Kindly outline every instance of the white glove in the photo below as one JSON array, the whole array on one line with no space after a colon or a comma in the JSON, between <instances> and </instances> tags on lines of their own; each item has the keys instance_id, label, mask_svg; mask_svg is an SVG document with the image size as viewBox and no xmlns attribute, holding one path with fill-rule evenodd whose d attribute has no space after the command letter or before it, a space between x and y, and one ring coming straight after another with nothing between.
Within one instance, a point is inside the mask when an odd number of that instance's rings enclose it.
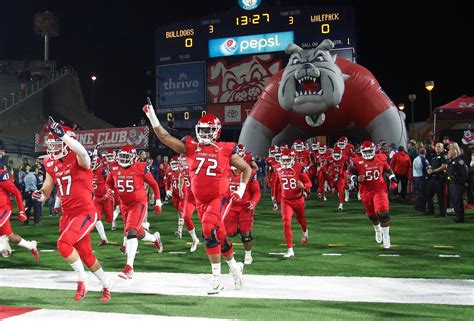
<instances>
[{"instance_id":1,"label":"white glove","mask_svg":"<svg viewBox=\"0 0 474 321\"><path fill-rule=\"evenodd\" d=\"M166 192L166 196L167 198L171 198L172 196L172 190L167 190Z\"/></svg>"},{"instance_id":2,"label":"white glove","mask_svg":"<svg viewBox=\"0 0 474 321\"><path fill-rule=\"evenodd\" d=\"M153 128L159 127L161 126L159 121L156 115L154 108L151 104L145 104L143 108L143 110L146 115L150 121L151 124Z\"/></svg>"}]
</instances>

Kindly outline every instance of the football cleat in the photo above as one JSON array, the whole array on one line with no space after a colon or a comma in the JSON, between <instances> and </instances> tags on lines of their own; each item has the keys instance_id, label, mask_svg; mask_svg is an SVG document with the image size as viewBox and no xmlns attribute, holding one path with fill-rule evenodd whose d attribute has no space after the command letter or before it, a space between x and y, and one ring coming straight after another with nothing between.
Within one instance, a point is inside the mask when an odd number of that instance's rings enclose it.
<instances>
[{"instance_id":1,"label":"football cleat","mask_svg":"<svg viewBox=\"0 0 474 321\"><path fill-rule=\"evenodd\" d=\"M190 250L190 252L195 252L200 242L199 239L195 239L197 240L193 240Z\"/></svg>"},{"instance_id":2,"label":"football cleat","mask_svg":"<svg viewBox=\"0 0 474 321\"><path fill-rule=\"evenodd\" d=\"M120 245L120 250L122 253L122 255L125 255L126 253L126 247L127 246L123 245L121 247Z\"/></svg>"},{"instance_id":3,"label":"football cleat","mask_svg":"<svg viewBox=\"0 0 474 321\"><path fill-rule=\"evenodd\" d=\"M127 264L126 264L124 268L118 275L120 278L127 279L132 279L134 274L133 267Z\"/></svg>"},{"instance_id":4,"label":"football cleat","mask_svg":"<svg viewBox=\"0 0 474 321\"><path fill-rule=\"evenodd\" d=\"M308 242L309 238L309 234L308 229L302 233L302 237L301 242L302 245L306 245Z\"/></svg>"},{"instance_id":5,"label":"football cleat","mask_svg":"<svg viewBox=\"0 0 474 321\"><path fill-rule=\"evenodd\" d=\"M283 255L283 258L286 259L292 257L296 256L295 255L294 252L292 248L289 248L286 254Z\"/></svg>"},{"instance_id":6,"label":"football cleat","mask_svg":"<svg viewBox=\"0 0 474 321\"><path fill-rule=\"evenodd\" d=\"M158 253L162 253L163 249L163 245L161 239L160 234L159 232L155 232L154 235L156 239L156 241L154 243L155 246L158 252Z\"/></svg>"},{"instance_id":7,"label":"football cleat","mask_svg":"<svg viewBox=\"0 0 474 321\"><path fill-rule=\"evenodd\" d=\"M182 231L178 231L180 230L176 231L175 230L175 234L177 238L181 239L182 237Z\"/></svg>"},{"instance_id":8,"label":"football cleat","mask_svg":"<svg viewBox=\"0 0 474 321\"><path fill-rule=\"evenodd\" d=\"M235 287L236 290L240 290L242 288L243 284L243 276L244 264L241 262L237 262L237 269L233 270L231 270L231 273L234 279L234 283Z\"/></svg>"},{"instance_id":9,"label":"football cleat","mask_svg":"<svg viewBox=\"0 0 474 321\"><path fill-rule=\"evenodd\" d=\"M253 260L253 258L251 254L245 254L244 265L248 265L252 264Z\"/></svg>"},{"instance_id":10,"label":"football cleat","mask_svg":"<svg viewBox=\"0 0 474 321\"><path fill-rule=\"evenodd\" d=\"M100 240L98 244L99 247L104 246L108 244L108 241L106 240Z\"/></svg>"},{"instance_id":11,"label":"football cleat","mask_svg":"<svg viewBox=\"0 0 474 321\"><path fill-rule=\"evenodd\" d=\"M380 229L379 231L375 231L375 238L376 242L380 244L381 242L382 244L383 238L382 232Z\"/></svg>"},{"instance_id":12,"label":"football cleat","mask_svg":"<svg viewBox=\"0 0 474 321\"><path fill-rule=\"evenodd\" d=\"M86 296L87 292L85 285L86 284L82 281L78 281L80 282L77 282L77 289L74 298L75 301L81 301Z\"/></svg>"},{"instance_id":13,"label":"football cleat","mask_svg":"<svg viewBox=\"0 0 474 321\"><path fill-rule=\"evenodd\" d=\"M338 207L338 211L341 212L343 211L343 203L340 203Z\"/></svg>"},{"instance_id":14,"label":"football cleat","mask_svg":"<svg viewBox=\"0 0 474 321\"><path fill-rule=\"evenodd\" d=\"M383 245L384 249L390 249L391 247L390 235L388 234L387 234L383 236Z\"/></svg>"},{"instance_id":15,"label":"football cleat","mask_svg":"<svg viewBox=\"0 0 474 321\"><path fill-rule=\"evenodd\" d=\"M102 292L102 296L100 300L102 302L107 302L111 300L111 294L108 288L103 288Z\"/></svg>"},{"instance_id":16,"label":"football cleat","mask_svg":"<svg viewBox=\"0 0 474 321\"><path fill-rule=\"evenodd\" d=\"M34 260L37 261L39 260L39 253L37 249L37 242L33 240L31 241L32 247L31 252L34 256Z\"/></svg>"},{"instance_id":17,"label":"football cleat","mask_svg":"<svg viewBox=\"0 0 474 321\"><path fill-rule=\"evenodd\" d=\"M208 289L207 292L208 295L212 295L220 293L224 288L224 286L221 281L219 277L213 277L210 284Z\"/></svg>"},{"instance_id":18,"label":"football cleat","mask_svg":"<svg viewBox=\"0 0 474 321\"><path fill-rule=\"evenodd\" d=\"M114 220L112 223L111 230L113 231L117 229L117 224Z\"/></svg>"}]
</instances>

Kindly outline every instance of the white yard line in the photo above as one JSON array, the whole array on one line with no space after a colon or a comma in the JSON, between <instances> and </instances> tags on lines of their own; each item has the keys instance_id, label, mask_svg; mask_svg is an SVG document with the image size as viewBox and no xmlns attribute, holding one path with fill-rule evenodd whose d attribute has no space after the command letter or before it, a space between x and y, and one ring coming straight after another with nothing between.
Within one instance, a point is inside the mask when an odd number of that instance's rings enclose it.
<instances>
[{"instance_id":1,"label":"white yard line","mask_svg":"<svg viewBox=\"0 0 474 321\"><path fill-rule=\"evenodd\" d=\"M360 302L436 304L463 305L474 305L474 280L425 279L353 277L284 276L280 275L244 275L244 287L241 291L234 290L232 277L227 274L222 277L226 289L217 296L221 297L309 300ZM210 275L204 274L135 272L133 280L118 279L117 273L108 272L113 278L112 292L173 295L198 296L207 296L206 292L210 279ZM0 269L0 287L6 287L75 290L75 272L61 271ZM89 273L88 288L99 292L100 285L93 275Z\"/></svg>"},{"instance_id":2,"label":"white yard line","mask_svg":"<svg viewBox=\"0 0 474 321\"><path fill-rule=\"evenodd\" d=\"M185 317L169 316L147 315L131 314L117 313L93 312L80 311L58 310L44 309L40 309L16 316L4 318L5 321L49 321L56 320L79 321L113 321L122 320L145 321L168 321L172 320L195 321L219 321L225 319L216 319L196 317Z\"/></svg>"}]
</instances>

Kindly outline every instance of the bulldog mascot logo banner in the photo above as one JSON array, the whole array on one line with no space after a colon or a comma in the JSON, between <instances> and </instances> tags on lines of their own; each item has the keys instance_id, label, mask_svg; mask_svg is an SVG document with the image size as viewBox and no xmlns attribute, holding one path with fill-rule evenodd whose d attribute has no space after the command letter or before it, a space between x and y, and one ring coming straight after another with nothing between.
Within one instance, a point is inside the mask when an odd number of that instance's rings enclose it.
<instances>
[{"instance_id":1,"label":"bulldog mascot logo banner","mask_svg":"<svg viewBox=\"0 0 474 321\"><path fill-rule=\"evenodd\" d=\"M329 50L334 49L334 44L329 40L324 40L318 47L304 50L294 44L289 45L286 51L290 56L287 66L274 75L266 84L243 126L239 140L248 150L257 155L265 155L271 144L291 143L297 138L307 138L320 135L336 135L365 132L376 142L383 139L388 143L405 146L407 138L404 116L386 95L373 75L365 67L330 54Z\"/></svg>"}]
</instances>

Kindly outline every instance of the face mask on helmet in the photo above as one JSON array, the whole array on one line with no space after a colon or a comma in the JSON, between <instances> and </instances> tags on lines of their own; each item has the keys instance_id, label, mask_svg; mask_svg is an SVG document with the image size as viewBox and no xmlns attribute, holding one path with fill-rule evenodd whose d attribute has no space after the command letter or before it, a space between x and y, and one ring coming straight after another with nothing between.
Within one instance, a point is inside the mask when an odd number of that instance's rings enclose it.
<instances>
[{"instance_id":1,"label":"face mask on helmet","mask_svg":"<svg viewBox=\"0 0 474 321\"><path fill-rule=\"evenodd\" d=\"M125 150L120 150L117 156L117 162L120 166L125 167L131 166L134 162L137 155L135 149L129 149Z\"/></svg>"},{"instance_id":2,"label":"face mask on helmet","mask_svg":"<svg viewBox=\"0 0 474 321\"><path fill-rule=\"evenodd\" d=\"M342 149L346 149L345 148L347 145L348 144L344 141L338 141L337 144L338 147Z\"/></svg>"},{"instance_id":3,"label":"face mask on helmet","mask_svg":"<svg viewBox=\"0 0 474 321\"><path fill-rule=\"evenodd\" d=\"M342 154L338 152L333 152L332 155L333 159L337 161L341 159L342 158Z\"/></svg>"},{"instance_id":4,"label":"face mask on helmet","mask_svg":"<svg viewBox=\"0 0 474 321\"><path fill-rule=\"evenodd\" d=\"M101 167L102 163L102 159L98 156L92 156L91 163L92 170L94 170L94 171Z\"/></svg>"},{"instance_id":5,"label":"face mask on helmet","mask_svg":"<svg viewBox=\"0 0 474 321\"><path fill-rule=\"evenodd\" d=\"M179 169L179 164L177 160L173 160L173 158L170 163L170 166L171 170L176 171Z\"/></svg>"},{"instance_id":6,"label":"face mask on helmet","mask_svg":"<svg viewBox=\"0 0 474 321\"><path fill-rule=\"evenodd\" d=\"M188 166L186 161L186 157L182 156L180 159L181 164L184 169L188 169Z\"/></svg>"},{"instance_id":7,"label":"face mask on helmet","mask_svg":"<svg viewBox=\"0 0 474 321\"><path fill-rule=\"evenodd\" d=\"M219 119L212 115L208 114L199 120L195 127L196 135L199 143L206 144L210 144L214 142L219 138L221 129L221 125Z\"/></svg>"},{"instance_id":8,"label":"face mask on helmet","mask_svg":"<svg viewBox=\"0 0 474 321\"><path fill-rule=\"evenodd\" d=\"M295 145L294 143L294 148L296 152L302 152L304 149L304 144L300 143L296 143Z\"/></svg>"},{"instance_id":9,"label":"face mask on helmet","mask_svg":"<svg viewBox=\"0 0 474 321\"><path fill-rule=\"evenodd\" d=\"M366 141L362 143L361 148L361 154L364 159L369 160L373 159L375 156L375 150L376 150L375 146L372 142L368 141Z\"/></svg>"},{"instance_id":10,"label":"face mask on helmet","mask_svg":"<svg viewBox=\"0 0 474 321\"><path fill-rule=\"evenodd\" d=\"M281 167L285 169L291 168L294 164L294 158L290 156L286 155L282 155L280 161Z\"/></svg>"},{"instance_id":11,"label":"face mask on helmet","mask_svg":"<svg viewBox=\"0 0 474 321\"><path fill-rule=\"evenodd\" d=\"M278 152L277 151L274 155L274 159L278 162L280 162L281 156L282 155Z\"/></svg>"},{"instance_id":12,"label":"face mask on helmet","mask_svg":"<svg viewBox=\"0 0 474 321\"><path fill-rule=\"evenodd\" d=\"M326 147L324 146L320 146L318 150L319 154L324 155L326 152Z\"/></svg>"},{"instance_id":13,"label":"face mask on helmet","mask_svg":"<svg viewBox=\"0 0 474 321\"><path fill-rule=\"evenodd\" d=\"M62 158L68 155L70 150L69 149L65 143L60 139L48 138L47 143L47 152L50 157L55 160L61 159Z\"/></svg>"},{"instance_id":14,"label":"face mask on helmet","mask_svg":"<svg viewBox=\"0 0 474 321\"><path fill-rule=\"evenodd\" d=\"M110 163L115 161L116 156L115 151L108 151L105 155L106 160Z\"/></svg>"},{"instance_id":15,"label":"face mask on helmet","mask_svg":"<svg viewBox=\"0 0 474 321\"><path fill-rule=\"evenodd\" d=\"M242 157L243 158L244 158L246 153L246 149L244 145L242 144L238 144L237 147L237 152L238 156Z\"/></svg>"},{"instance_id":16,"label":"face mask on helmet","mask_svg":"<svg viewBox=\"0 0 474 321\"><path fill-rule=\"evenodd\" d=\"M317 143L312 143L311 146L311 150L313 151L317 151L319 147L319 144Z\"/></svg>"}]
</instances>

